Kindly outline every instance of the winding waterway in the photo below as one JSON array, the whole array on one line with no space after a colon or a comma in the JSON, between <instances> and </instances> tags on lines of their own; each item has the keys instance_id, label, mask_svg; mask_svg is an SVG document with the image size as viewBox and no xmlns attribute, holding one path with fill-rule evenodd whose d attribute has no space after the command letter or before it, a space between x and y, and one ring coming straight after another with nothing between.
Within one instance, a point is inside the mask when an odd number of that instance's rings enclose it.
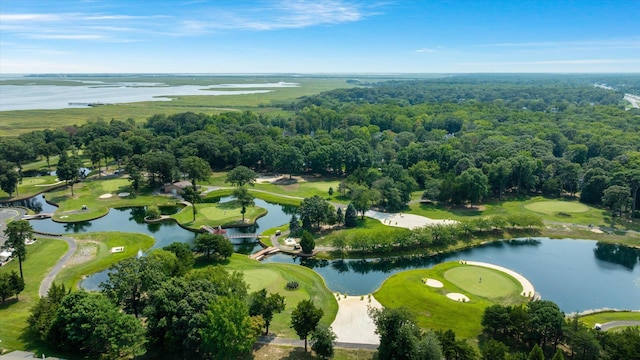
<instances>
[{"instance_id":1,"label":"winding waterway","mask_svg":"<svg viewBox=\"0 0 640 360\"><path fill-rule=\"evenodd\" d=\"M355 295L372 293L392 274L408 269L429 268L441 262L462 259L487 262L509 268L523 275L531 281L542 298L554 301L567 313L601 308L640 309L640 250L588 240L535 238L496 242L470 249L432 257L399 257L387 259L303 260L281 254L266 258L265 262L298 263L312 268L322 276L332 291ZM144 233L152 236L157 240L152 248L160 248L176 241L191 243L196 235L170 222L158 224L147 224L143 222L144 208L128 208L124 209L112 209L107 216L92 221L73 224L56 223L50 220L35 220L31 222L35 230L53 233L70 233L104 231L120 231ZM228 229L232 232L257 232L287 223L293 208L269 203L256 198L256 206L267 208L268 214L258 220L254 228L244 229ZM106 271L89 276L81 286L93 290L107 278ZM43 212L52 212L56 209L37 197L29 201ZM254 243L237 246L238 251L248 253L255 249ZM231 198L222 198L223 203Z\"/></svg>"}]
</instances>

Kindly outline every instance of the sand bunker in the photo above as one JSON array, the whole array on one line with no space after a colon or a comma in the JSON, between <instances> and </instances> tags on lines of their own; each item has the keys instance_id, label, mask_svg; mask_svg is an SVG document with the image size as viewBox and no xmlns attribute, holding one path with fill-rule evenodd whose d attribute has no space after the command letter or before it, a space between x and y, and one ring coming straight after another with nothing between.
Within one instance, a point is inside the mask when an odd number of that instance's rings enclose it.
<instances>
[{"instance_id":1,"label":"sand bunker","mask_svg":"<svg viewBox=\"0 0 640 360\"><path fill-rule=\"evenodd\" d=\"M427 279L425 283L428 286L436 288L441 288L443 287L443 283L437 280L433 279Z\"/></svg>"},{"instance_id":2,"label":"sand bunker","mask_svg":"<svg viewBox=\"0 0 640 360\"><path fill-rule=\"evenodd\" d=\"M99 196L100 199L104 199L111 198L113 195L111 193L107 193Z\"/></svg>"},{"instance_id":3,"label":"sand bunker","mask_svg":"<svg viewBox=\"0 0 640 360\"><path fill-rule=\"evenodd\" d=\"M454 300L455 301L467 302L470 300L466 295L459 293L448 293L446 296L450 299Z\"/></svg>"},{"instance_id":4,"label":"sand bunker","mask_svg":"<svg viewBox=\"0 0 640 360\"><path fill-rule=\"evenodd\" d=\"M346 299L341 297L338 302L339 308L335 319L331 326L337 337L338 342L379 345L379 336L375 333L376 327L368 312L368 308L372 307L380 309L382 306L376 299L365 295L362 299L358 296L348 296Z\"/></svg>"}]
</instances>

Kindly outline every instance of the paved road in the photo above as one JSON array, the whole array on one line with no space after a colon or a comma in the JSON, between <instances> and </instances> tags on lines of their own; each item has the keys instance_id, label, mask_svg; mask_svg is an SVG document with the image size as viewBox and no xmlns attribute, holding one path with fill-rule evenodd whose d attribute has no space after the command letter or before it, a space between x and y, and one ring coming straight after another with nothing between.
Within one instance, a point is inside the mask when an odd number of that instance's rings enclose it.
<instances>
[{"instance_id":1,"label":"paved road","mask_svg":"<svg viewBox=\"0 0 640 360\"><path fill-rule=\"evenodd\" d=\"M17 208L4 208L0 210L0 246L4 245L5 240L6 242L6 237L4 236L4 232L6 228L6 224L11 221L15 219L19 219L26 213L23 209Z\"/></svg>"},{"instance_id":2,"label":"paved road","mask_svg":"<svg viewBox=\"0 0 640 360\"><path fill-rule=\"evenodd\" d=\"M640 326L640 321L613 321L602 324L601 325L601 331L606 331L616 327L627 326Z\"/></svg>"},{"instance_id":3,"label":"paved road","mask_svg":"<svg viewBox=\"0 0 640 360\"><path fill-rule=\"evenodd\" d=\"M45 277L42 281L39 288L39 296L42 297L46 296L51 285L54 280L58 274L66 264L71 257L75 252L77 248L76 241L72 238L64 236L58 237L54 237L39 235L39 237L44 238L59 239L63 240L67 243L69 247L67 252L62 256L52 269Z\"/></svg>"}]
</instances>

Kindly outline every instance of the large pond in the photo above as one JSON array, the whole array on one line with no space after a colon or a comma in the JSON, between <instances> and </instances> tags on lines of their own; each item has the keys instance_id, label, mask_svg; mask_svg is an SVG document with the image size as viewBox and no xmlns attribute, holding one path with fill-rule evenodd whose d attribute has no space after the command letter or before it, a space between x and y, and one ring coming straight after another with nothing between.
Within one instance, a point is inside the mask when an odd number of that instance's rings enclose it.
<instances>
[{"instance_id":1,"label":"large pond","mask_svg":"<svg viewBox=\"0 0 640 360\"><path fill-rule=\"evenodd\" d=\"M483 246L432 257L405 257L372 260L358 259L326 261L293 259L282 254L272 256L263 261L270 262L280 262L301 263L314 269L324 278L327 285L331 290L352 295L368 294L373 292L391 275L407 269L430 268L439 263L447 261L467 260L487 262L509 268L523 275L532 282L537 292L545 299L554 301L567 313L608 307L622 309L640 309L640 250L616 245L607 244L589 240L534 238L498 242L494 242Z\"/></svg>"},{"instance_id":2,"label":"large pond","mask_svg":"<svg viewBox=\"0 0 640 360\"><path fill-rule=\"evenodd\" d=\"M432 257L402 257L386 259L317 260L305 260L281 254L266 258L266 262L298 263L312 268L322 276L331 290L352 295L367 294L376 290L384 280L393 274L407 269L428 268L442 262L461 259L487 262L510 268L528 278L542 297L554 301L567 313L601 308L640 309L640 250L620 246L575 239L553 240L541 238L496 242L475 248ZM153 236L156 240L155 248L163 247L175 241L192 242L196 234L183 229L171 222L156 224L143 223L144 208L129 208L124 209L112 209L107 216L93 221L73 224L56 223L50 220L35 220L31 222L35 230L54 233L70 233L102 231L120 231L144 233ZM228 229L232 232L258 232L287 223L294 208L270 203L256 199L256 205L268 209L268 215L259 219L254 227L242 229ZM40 195L23 204L44 212L53 212L56 208L45 203ZM81 286L93 290L108 277L105 271L88 277ZM248 253L257 249L254 243L236 245L236 251ZM231 198L222 198L223 203Z\"/></svg>"}]
</instances>

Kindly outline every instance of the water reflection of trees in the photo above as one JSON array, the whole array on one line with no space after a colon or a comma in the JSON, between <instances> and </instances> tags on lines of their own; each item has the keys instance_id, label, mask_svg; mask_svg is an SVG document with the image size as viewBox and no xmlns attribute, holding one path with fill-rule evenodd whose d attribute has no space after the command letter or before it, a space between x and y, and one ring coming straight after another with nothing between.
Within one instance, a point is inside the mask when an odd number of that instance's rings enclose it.
<instances>
[{"instance_id":1,"label":"water reflection of trees","mask_svg":"<svg viewBox=\"0 0 640 360\"><path fill-rule=\"evenodd\" d=\"M397 270L402 270L420 268L427 268L448 260L458 258L466 253L473 251L473 248L446 254L432 255L402 256L396 257L369 259L341 259L332 261L311 259L301 259L301 265L311 268L330 266L339 273L353 272L360 274L366 274L372 272L377 272L388 273ZM482 246L487 247L501 248L507 246L537 246L541 245L540 239L517 239L515 240L492 242Z\"/></svg>"},{"instance_id":2,"label":"water reflection of trees","mask_svg":"<svg viewBox=\"0 0 640 360\"><path fill-rule=\"evenodd\" d=\"M595 257L599 260L605 261L623 266L631 270L633 270L635 266L640 260L640 250L622 245L616 244L610 244L601 242L597 242L594 252Z\"/></svg>"},{"instance_id":3,"label":"water reflection of trees","mask_svg":"<svg viewBox=\"0 0 640 360\"><path fill-rule=\"evenodd\" d=\"M91 227L91 222L87 221L82 221L84 222L65 223L64 225L64 229L66 233L72 232L75 233L88 232L87 228Z\"/></svg>"},{"instance_id":4,"label":"water reflection of trees","mask_svg":"<svg viewBox=\"0 0 640 360\"><path fill-rule=\"evenodd\" d=\"M114 210L123 211L130 210L130 214L129 221L134 221L138 224L140 224L144 223L144 219L146 215L146 208L144 207L130 207L132 208L116 209Z\"/></svg>"}]
</instances>

